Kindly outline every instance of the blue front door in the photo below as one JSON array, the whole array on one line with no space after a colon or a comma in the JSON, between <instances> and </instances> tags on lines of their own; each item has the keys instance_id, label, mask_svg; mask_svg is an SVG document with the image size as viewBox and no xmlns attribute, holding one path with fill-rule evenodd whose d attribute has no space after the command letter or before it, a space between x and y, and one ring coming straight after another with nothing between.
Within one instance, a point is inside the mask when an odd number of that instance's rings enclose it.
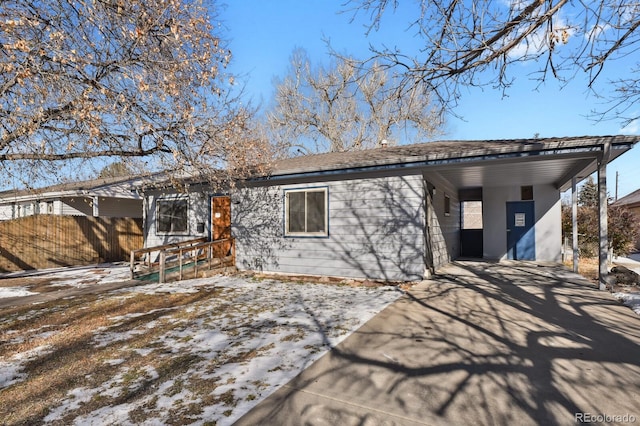
<instances>
[{"instance_id":1,"label":"blue front door","mask_svg":"<svg viewBox=\"0 0 640 426\"><path fill-rule=\"evenodd\" d=\"M517 202L507 202L507 258L515 260L535 260L535 230L534 223L535 219L534 210L534 201L519 201Z\"/></svg>"}]
</instances>

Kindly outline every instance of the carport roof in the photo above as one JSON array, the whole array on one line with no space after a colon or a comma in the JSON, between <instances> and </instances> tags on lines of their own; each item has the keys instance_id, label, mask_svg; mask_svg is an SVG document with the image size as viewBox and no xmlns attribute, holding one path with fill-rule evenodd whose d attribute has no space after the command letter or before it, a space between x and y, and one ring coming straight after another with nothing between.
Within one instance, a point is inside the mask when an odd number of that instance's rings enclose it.
<instances>
[{"instance_id":1,"label":"carport roof","mask_svg":"<svg viewBox=\"0 0 640 426\"><path fill-rule=\"evenodd\" d=\"M429 169L439 173L459 188L479 186L503 186L505 182L526 184L553 183L558 189L565 189L574 176L581 179L596 171L596 161L603 153L607 144L611 146L609 162L631 148L640 138L636 136L585 136L555 138L463 141L441 141L347 152L336 152L298 157L275 162L271 171L271 178L292 178L314 175L339 174L345 173L417 169Z\"/></svg>"}]
</instances>

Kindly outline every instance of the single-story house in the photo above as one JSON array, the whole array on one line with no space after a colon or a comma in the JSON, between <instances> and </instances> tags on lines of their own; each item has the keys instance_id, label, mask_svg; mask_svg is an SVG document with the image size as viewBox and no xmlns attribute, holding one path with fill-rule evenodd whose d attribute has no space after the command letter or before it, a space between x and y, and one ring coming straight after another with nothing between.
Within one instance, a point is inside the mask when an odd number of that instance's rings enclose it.
<instances>
[{"instance_id":1,"label":"single-story house","mask_svg":"<svg viewBox=\"0 0 640 426\"><path fill-rule=\"evenodd\" d=\"M596 171L600 173L599 185L605 185L606 164L631 149L640 138L629 136L608 136L476 141L446 141L304 156L273 162L268 175L259 175L238 183L231 191L213 193L204 185L191 185L186 193L157 187L145 188L145 248L198 237L219 238L231 234L236 240L236 266L242 270L259 270L279 273L396 280L419 280L455 258L510 259L561 262L561 193Z\"/></svg>"},{"instance_id":2,"label":"single-story house","mask_svg":"<svg viewBox=\"0 0 640 426\"><path fill-rule=\"evenodd\" d=\"M612 204L615 206L623 206L629 209L636 217L638 222L640 222L640 189L639 189L617 200ZM640 236L636 243L636 248L640 251Z\"/></svg>"},{"instance_id":3,"label":"single-story house","mask_svg":"<svg viewBox=\"0 0 640 426\"><path fill-rule=\"evenodd\" d=\"M142 196L135 190L148 176L129 177L122 177L106 178L66 183L36 189L10 190L0 192L0 220L9 220L32 215L43 214L81 216L122 217L143 218L143 207Z\"/></svg>"}]
</instances>

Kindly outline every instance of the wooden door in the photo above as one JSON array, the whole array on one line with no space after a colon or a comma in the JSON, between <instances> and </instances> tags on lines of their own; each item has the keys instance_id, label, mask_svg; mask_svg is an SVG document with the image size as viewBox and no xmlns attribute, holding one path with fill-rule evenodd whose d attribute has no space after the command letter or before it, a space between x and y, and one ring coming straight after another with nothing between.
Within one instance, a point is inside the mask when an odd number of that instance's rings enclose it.
<instances>
[{"instance_id":1,"label":"wooden door","mask_svg":"<svg viewBox=\"0 0 640 426\"><path fill-rule=\"evenodd\" d=\"M231 204L230 197L226 196L219 196L211 198L211 217L212 223L211 230L212 234L211 237L212 241L231 238ZM219 257L228 255L231 249L231 242L227 241L214 248L214 257Z\"/></svg>"},{"instance_id":2,"label":"wooden door","mask_svg":"<svg viewBox=\"0 0 640 426\"><path fill-rule=\"evenodd\" d=\"M221 196L217 197L212 197L211 213L212 221L212 240L226 239L231 237L231 206L230 197L226 196Z\"/></svg>"}]
</instances>

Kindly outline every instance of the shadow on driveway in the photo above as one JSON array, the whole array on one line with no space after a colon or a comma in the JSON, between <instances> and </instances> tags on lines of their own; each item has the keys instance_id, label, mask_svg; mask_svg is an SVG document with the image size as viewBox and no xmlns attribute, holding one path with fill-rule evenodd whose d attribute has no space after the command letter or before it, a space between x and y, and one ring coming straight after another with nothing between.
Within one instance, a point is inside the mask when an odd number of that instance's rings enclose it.
<instances>
[{"instance_id":1,"label":"shadow on driveway","mask_svg":"<svg viewBox=\"0 0 640 426\"><path fill-rule=\"evenodd\" d=\"M573 424L605 415L605 423L623 423L630 420L640 421L640 317L616 301L609 293L596 290L592 284L562 267L512 262L497 263L458 261L444 268L432 279L423 282L378 315L326 355L239 420L236 425L271 424L285 425L474 424L496 425Z\"/></svg>"}]
</instances>

